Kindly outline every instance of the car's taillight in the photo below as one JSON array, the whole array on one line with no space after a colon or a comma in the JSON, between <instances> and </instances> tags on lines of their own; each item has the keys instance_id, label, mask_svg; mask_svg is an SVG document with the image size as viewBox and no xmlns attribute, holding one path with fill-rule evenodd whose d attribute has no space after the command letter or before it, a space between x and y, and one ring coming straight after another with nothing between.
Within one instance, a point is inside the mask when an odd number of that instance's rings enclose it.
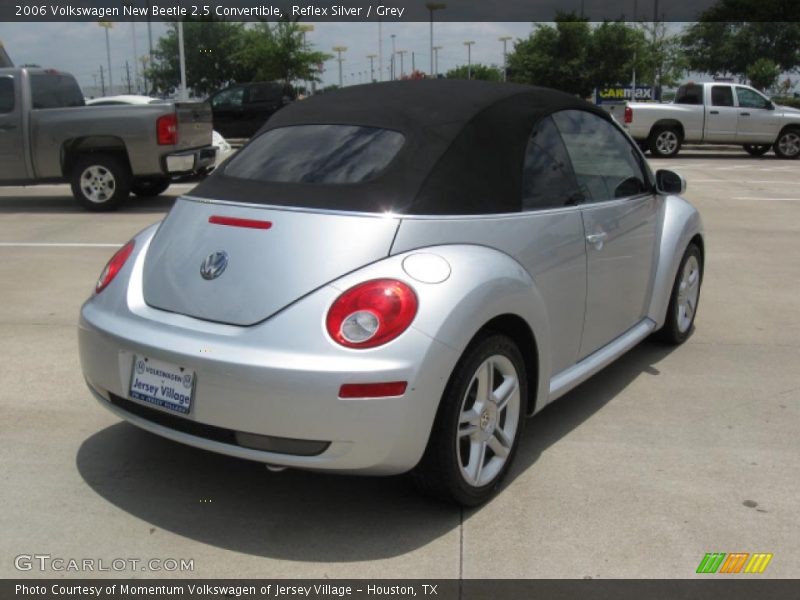
<instances>
[{"instance_id":1,"label":"car's taillight","mask_svg":"<svg viewBox=\"0 0 800 600\"><path fill-rule=\"evenodd\" d=\"M157 120L157 143L160 145L174 145L178 142L177 119L176 114L172 113L159 117Z\"/></svg>"},{"instance_id":2,"label":"car's taillight","mask_svg":"<svg viewBox=\"0 0 800 600\"><path fill-rule=\"evenodd\" d=\"M366 282L353 287L342 294L333 304L329 310L326 321L326 327L331 338L341 345L351 348L370 348L382 345L397 337L409 327L416 314L418 306L417 297L413 289L401 281L392 279L380 279Z\"/></svg>"},{"instance_id":3,"label":"car's taillight","mask_svg":"<svg viewBox=\"0 0 800 600\"><path fill-rule=\"evenodd\" d=\"M629 124L632 122L633 110L630 106L626 106L624 110L624 123Z\"/></svg>"},{"instance_id":4,"label":"car's taillight","mask_svg":"<svg viewBox=\"0 0 800 600\"><path fill-rule=\"evenodd\" d=\"M131 254L134 248L135 242L132 240L115 253L106 265L101 274L97 282L95 292L99 294L107 287L120 271Z\"/></svg>"}]
</instances>

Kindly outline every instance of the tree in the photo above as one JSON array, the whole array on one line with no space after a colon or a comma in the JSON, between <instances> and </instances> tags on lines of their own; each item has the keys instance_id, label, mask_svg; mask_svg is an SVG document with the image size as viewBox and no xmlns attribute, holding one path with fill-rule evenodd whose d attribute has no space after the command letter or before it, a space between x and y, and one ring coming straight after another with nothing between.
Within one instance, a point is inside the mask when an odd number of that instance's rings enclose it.
<instances>
[{"instance_id":1,"label":"tree","mask_svg":"<svg viewBox=\"0 0 800 600\"><path fill-rule=\"evenodd\" d=\"M580 17L573 12L569 13L558 12L555 18L555 26L537 24L534 30L528 38L516 42L513 50L508 56L508 65L512 81L555 88L585 97L591 94L593 88L588 61L591 45L591 29L587 19Z\"/></svg>"},{"instance_id":2,"label":"tree","mask_svg":"<svg viewBox=\"0 0 800 600\"><path fill-rule=\"evenodd\" d=\"M593 87L630 81L635 64L637 72L637 80L648 80L643 71L645 42L643 33L639 30L629 27L622 21L605 21L592 30L588 62L589 72Z\"/></svg>"},{"instance_id":3,"label":"tree","mask_svg":"<svg viewBox=\"0 0 800 600\"><path fill-rule=\"evenodd\" d=\"M444 75L448 79L468 79L470 69L472 80L495 81L502 81L503 77L502 70L495 66L491 66L475 63L469 69L467 65L463 65L450 70Z\"/></svg>"},{"instance_id":4,"label":"tree","mask_svg":"<svg viewBox=\"0 0 800 600\"><path fill-rule=\"evenodd\" d=\"M241 63L251 80L281 81L288 85L297 80L312 81L321 81L317 65L331 58L331 55L311 49L303 44L303 36L297 23L292 21L280 21L274 25L265 22L259 23L252 28L245 31L243 44L234 58Z\"/></svg>"},{"instance_id":5,"label":"tree","mask_svg":"<svg viewBox=\"0 0 800 600\"><path fill-rule=\"evenodd\" d=\"M683 37L683 45L689 57L689 66L694 70L715 74L746 76L752 61L757 57L771 60L782 71L792 71L800 65L800 4L795 0L719 0L716 4L702 13L698 21L687 29Z\"/></svg>"},{"instance_id":6,"label":"tree","mask_svg":"<svg viewBox=\"0 0 800 600\"><path fill-rule=\"evenodd\" d=\"M780 69L772 60L765 58L760 58L751 64L746 73L747 77L753 87L765 91L774 85L780 74Z\"/></svg>"},{"instance_id":7,"label":"tree","mask_svg":"<svg viewBox=\"0 0 800 600\"><path fill-rule=\"evenodd\" d=\"M196 95L205 95L233 81L240 81L245 75L240 66L234 59L243 44L243 24L204 20L193 20L187 19L184 23L184 39L187 85ZM177 24L169 23L167 34L158 40L154 53L154 64L147 70L146 75L154 91L166 94L172 93L180 85Z\"/></svg>"}]
</instances>

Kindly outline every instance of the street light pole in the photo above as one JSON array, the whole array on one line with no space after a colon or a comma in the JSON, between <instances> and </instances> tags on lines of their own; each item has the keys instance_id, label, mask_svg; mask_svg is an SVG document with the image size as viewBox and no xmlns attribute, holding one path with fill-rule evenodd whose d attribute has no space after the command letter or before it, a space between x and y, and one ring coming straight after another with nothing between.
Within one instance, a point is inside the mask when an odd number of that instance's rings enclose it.
<instances>
[{"instance_id":1,"label":"street light pole","mask_svg":"<svg viewBox=\"0 0 800 600\"><path fill-rule=\"evenodd\" d=\"M370 54L366 56L370 61L370 83L373 83L375 81L374 74L374 60L377 56L373 54Z\"/></svg>"},{"instance_id":2,"label":"street light pole","mask_svg":"<svg viewBox=\"0 0 800 600\"><path fill-rule=\"evenodd\" d=\"M302 24L298 26L298 31L302 32L302 42L303 52L306 52L308 49L306 36L307 32L314 32L314 25L308 24ZM308 89L307 80L303 79L305 91L305 94L308 95Z\"/></svg>"},{"instance_id":3,"label":"street light pole","mask_svg":"<svg viewBox=\"0 0 800 600\"><path fill-rule=\"evenodd\" d=\"M113 83L111 65L110 45L109 36L109 29L113 27L113 23L110 21L99 21L98 24L105 29L105 36L107 56L107 63L109 83L109 89L111 94L113 95Z\"/></svg>"},{"instance_id":4,"label":"street light pole","mask_svg":"<svg viewBox=\"0 0 800 600\"><path fill-rule=\"evenodd\" d=\"M438 64L438 52L444 47L440 46L435 46L433 47L434 55L434 78L438 78L439 73Z\"/></svg>"},{"instance_id":5,"label":"street light pole","mask_svg":"<svg viewBox=\"0 0 800 600\"><path fill-rule=\"evenodd\" d=\"M471 46L476 42L472 41L465 41L464 44L467 48L468 56L468 80L471 80Z\"/></svg>"},{"instance_id":6,"label":"street light pole","mask_svg":"<svg viewBox=\"0 0 800 600\"><path fill-rule=\"evenodd\" d=\"M448 6L444 3L438 3L430 2L425 5L430 14L430 69L429 73L433 76L434 70L434 56L433 58L434 50L433 29L434 15L434 11L439 10L443 10Z\"/></svg>"},{"instance_id":7,"label":"street light pole","mask_svg":"<svg viewBox=\"0 0 800 600\"><path fill-rule=\"evenodd\" d=\"M396 34L391 34L392 48L391 71L391 80L394 81L395 79L395 64L396 46L395 41L396 43Z\"/></svg>"},{"instance_id":8,"label":"street light pole","mask_svg":"<svg viewBox=\"0 0 800 600\"><path fill-rule=\"evenodd\" d=\"M177 21L178 33L179 58L180 72L180 99L184 101L188 99L185 58L184 38L183 21Z\"/></svg>"},{"instance_id":9,"label":"street light pole","mask_svg":"<svg viewBox=\"0 0 800 600\"><path fill-rule=\"evenodd\" d=\"M342 64L344 59L342 57L342 52L345 52L348 48L344 46L337 46L332 48L335 53L336 51L338 56L337 60L339 69L339 88L343 87L343 83Z\"/></svg>"},{"instance_id":10,"label":"street light pole","mask_svg":"<svg viewBox=\"0 0 800 600\"><path fill-rule=\"evenodd\" d=\"M512 39L512 36L503 36L498 39L503 43L503 63L504 67L503 72L503 80L507 82L507 73L508 69L507 62L507 42Z\"/></svg>"},{"instance_id":11,"label":"street light pole","mask_svg":"<svg viewBox=\"0 0 800 600\"><path fill-rule=\"evenodd\" d=\"M400 78L401 80L404 76L404 55L409 51L405 50L400 50L396 53L400 55Z\"/></svg>"}]
</instances>

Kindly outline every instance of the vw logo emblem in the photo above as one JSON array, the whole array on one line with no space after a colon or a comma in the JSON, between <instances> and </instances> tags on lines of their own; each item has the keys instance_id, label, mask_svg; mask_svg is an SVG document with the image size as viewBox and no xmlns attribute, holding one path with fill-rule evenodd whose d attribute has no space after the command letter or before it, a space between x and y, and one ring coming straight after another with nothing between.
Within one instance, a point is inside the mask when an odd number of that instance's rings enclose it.
<instances>
[{"instance_id":1,"label":"vw logo emblem","mask_svg":"<svg viewBox=\"0 0 800 600\"><path fill-rule=\"evenodd\" d=\"M211 253L203 262L200 268L200 273L203 278L207 280L212 280L218 278L225 270L228 264L228 255L223 251Z\"/></svg>"}]
</instances>

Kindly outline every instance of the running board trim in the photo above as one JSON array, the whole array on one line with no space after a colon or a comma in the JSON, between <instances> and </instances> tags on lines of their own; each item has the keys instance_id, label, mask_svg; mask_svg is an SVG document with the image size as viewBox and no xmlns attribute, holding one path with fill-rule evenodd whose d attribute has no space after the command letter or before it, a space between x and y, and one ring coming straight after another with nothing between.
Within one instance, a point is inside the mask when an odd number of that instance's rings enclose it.
<instances>
[{"instance_id":1,"label":"running board trim","mask_svg":"<svg viewBox=\"0 0 800 600\"><path fill-rule=\"evenodd\" d=\"M550 380L548 403L560 397L601 370L640 342L654 331L656 325L653 320L646 318L626 332L599 350L588 356L569 368L559 373Z\"/></svg>"}]
</instances>

